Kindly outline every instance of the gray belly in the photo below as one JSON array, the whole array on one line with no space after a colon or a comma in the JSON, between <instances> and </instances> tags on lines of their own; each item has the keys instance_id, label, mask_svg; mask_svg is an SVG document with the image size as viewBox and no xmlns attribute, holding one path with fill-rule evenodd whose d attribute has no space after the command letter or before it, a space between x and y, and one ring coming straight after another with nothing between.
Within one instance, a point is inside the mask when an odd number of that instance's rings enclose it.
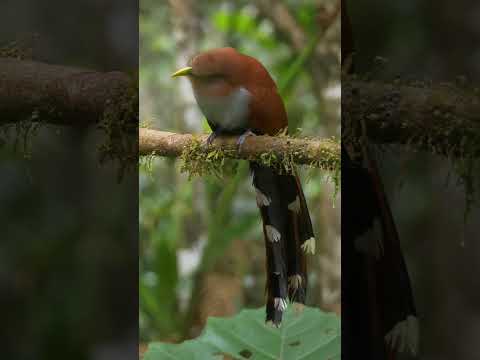
<instances>
[{"instance_id":1,"label":"gray belly","mask_svg":"<svg viewBox=\"0 0 480 360\"><path fill-rule=\"evenodd\" d=\"M252 95L244 88L240 88L227 96L217 97L208 97L195 95L198 104L201 110L207 119L209 123L225 131L230 131L243 130L248 128L248 121L249 103Z\"/></svg>"}]
</instances>

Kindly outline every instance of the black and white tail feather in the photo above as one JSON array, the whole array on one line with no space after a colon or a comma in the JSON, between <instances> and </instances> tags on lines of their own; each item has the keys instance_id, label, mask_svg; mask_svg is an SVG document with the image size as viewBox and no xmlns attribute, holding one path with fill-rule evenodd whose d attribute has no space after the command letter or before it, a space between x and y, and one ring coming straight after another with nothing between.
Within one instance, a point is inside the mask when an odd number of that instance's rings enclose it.
<instances>
[{"instance_id":1,"label":"black and white tail feather","mask_svg":"<svg viewBox=\"0 0 480 360\"><path fill-rule=\"evenodd\" d=\"M348 359L359 356L374 360L381 359L397 359L397 352L406 352L415 357L419 352L419 329L414 299L409 276L400 244L399 237L377 168L374 156L367 148L355 159L342 144L342 199L348 199L348 205L342 207L342 341L343 345L342 359Z\"/></svg>"},{"instance_id":2,"label":"black and white tail feather","mask_svg":"<svg viewBox=\"0 0 480 360\"><path fill-rule=\"evenodd\" d=\"M267 271L266 294L267 298L266 311L266 322L277 326L281 324L283 312L287 309L288 301L300 304L305 304L307 284L306 259L306 253L315 253L315 241L311 222L305 198L297 175L280 174L274 169L252 162L250 166L253 177L253 184L255 188L257 204L262 215L266 252L266 265Z\"/></svg>"}]
</instances>

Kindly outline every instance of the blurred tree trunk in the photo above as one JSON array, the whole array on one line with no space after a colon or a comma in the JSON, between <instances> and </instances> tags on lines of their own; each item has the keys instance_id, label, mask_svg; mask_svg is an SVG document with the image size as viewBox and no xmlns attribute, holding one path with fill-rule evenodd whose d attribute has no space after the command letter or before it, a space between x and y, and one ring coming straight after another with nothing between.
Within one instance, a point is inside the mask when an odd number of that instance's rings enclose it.
<instances>
[{"instance_id":1,"label":"blurred tree trunk","mask_svg":"<svg viewBox=\"0 0 480 360\"><path fill-rule=\"evenodd\" d=\"M187 66L188 61L198 52L197 45L202 37L202 30L198 9L194 0L169 0L171 6L173 27L172 31L176 46L176 69ZM179 115L176 128L183 131L194 132L200 132L201 128L201 117L188 81L182 79L178 82L178 107L182 110L175 112Z\"/></svg>"},{"instance_id":2,"label":"blurred tree trunk","mask_svg":"<svg viewBox=\"0 0 480 360\"><path fill-rule=\"evenodd\" d=\"M175 59L175 70L187 66L188 62L198 51L197 45L202 37L201 19L198 15L198 8L194 0L169 0L173 27L172 32L176 44ZM173 162L171 172L176 174L175 186L190 186L194 188L192 192L192 210L188 218L184 218L182 223L192 224L187 228L182 226L183 238L178 241L179 247L189 247L198 241L205 225L206 221L199 206L204 202L205 195L201 181L189 182L185 175L175 170ZM201 132L201 115L196 104L188 79L180 79L174 82L177 90L176 103L176 116L174 127L183 131L196 133ZM195 303L194 298L202 277L194 275L191 295L187 307L187 314L183 326L185 330L191 328L191 321ZM188 336L184 330L182 336Z\"/></svg>"},{"instance_id":3,"label":"blurred tree trunk","mask_svg":"<svg viewBox=\"0 0 480 360\"><path fill-rule=\"evenodd\" d=\"M175 67L172 71L186 66L188 62L198 51L197 46L202 36L200 18L198 15L198 9L194 0L169 0L171 11L173 28L172 32L176 45ZM189 82L185 79L180 79L174 83L177 87L176 105L179 109L174 113L178 114L175 120L175 128L184 131L198 133L201 129L201 115L196 104ZM192 218L202 219L201 212L197 204L202 203L203 194L200 182L196 181L189 184L196 189L192 193L194 198L192 200L193 207ZM185 237L184 239L186 244L191 244L198 239L198 236L201 232L203 221L191 221L192 227L188 234L184 233ZM176 184L179 186L187 181L184 175L174 169L175 164L172 163L172 172L177 174Z\"/></svg>"}]
</instances>

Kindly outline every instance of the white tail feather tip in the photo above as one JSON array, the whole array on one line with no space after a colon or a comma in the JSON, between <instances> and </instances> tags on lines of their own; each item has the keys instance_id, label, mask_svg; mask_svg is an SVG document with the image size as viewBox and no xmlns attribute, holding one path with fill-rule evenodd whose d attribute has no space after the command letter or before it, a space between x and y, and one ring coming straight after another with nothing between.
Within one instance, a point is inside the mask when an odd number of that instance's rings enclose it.
<instances>
[{"instance_id":1,"label":"white tail feather tip","mask_svg":"<svg viewBox=\"0 0 480 360\"><path fill-rule=\"evenodd\" d=\"M302 244L301 247L305 253L315 254L315 238L311 237Z\"/></svg>"},{"instance_id":2,"label":"white tail feather tip","mask_svg":"<svg viewBox=\"0 0 480 360\"><path fill-rule=\"evenodd\" d=\"M395 349L399 352L409 352L415 356L418 354L419 340L419 326L417 318L413 315L409 315L406 319L398 323L389 331L385 337L385 342L390 345L391 348Z\"/></svg>"},{"instance_id":3,"label":"white tail feather tip","mask_svg":"<svg viewBox=\"0 0 480 360\"><path fill-rule=\"evenodd\" d=\"M290 211L296 212L294 213L299 213L300 209L300 201L298 196L296 196L295 200L287 206Z\"/></svg>"},{"instance_id":4,"label":"white tail feather tip","mask_svg":"<svg viewBox=\"0 0 480 360\"><path fill-rule=\"evenodd\" d=\"M281 235L279 231L274 227L270 225L266 225L265 228L267 236L270 242L277 242L281 239Z\"/></svg>"},{"instance_id":5,"label":"white tail feather tip","mask_svg":"<svg viewBox=\"0 0 480 360\"><path fill-rule=\"evenodd\" d=\"M283 312L285 311L287 307L287 303L285 299L283 298L274 298L274 306L276 310Z\"/></svg>"},{"instance_id":6,"label":"white tail feather tip","mask_svg":"<svg viewBox=\"0 0 480 360\"><path fill-rule=\"evenodd\" d=\"M288 278L288 284L290 289L295 289L295 290L301 287L302 283L303 280L301 275L297 274L295 275L293 275Z\"/></svg>"},{"instance_id":7,"label":"white tail feather tip","mask_svg":"<svg viewBox=\"0 0 480 360\"><path fill-rule=\"evenodd\" d=\"M259 189L255 188L256 196L256 201L258 206L260 207L265 206L269 206L271 203L271 199L264 194Z\"/></svg>"}]
</instances>

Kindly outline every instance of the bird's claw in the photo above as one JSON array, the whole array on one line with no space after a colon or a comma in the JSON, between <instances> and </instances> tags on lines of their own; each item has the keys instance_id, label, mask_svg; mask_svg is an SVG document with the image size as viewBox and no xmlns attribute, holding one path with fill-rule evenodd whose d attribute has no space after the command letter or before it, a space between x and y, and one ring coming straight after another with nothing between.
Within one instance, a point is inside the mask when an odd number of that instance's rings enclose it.
<instances>
[{"instance_id":1,"label":"bird's claw","mask_svg":"<svg viewBox=\"0 0 480 360\"><path fill-rule=\"evenodd\" d=\"M218 134L215 132L211 132L206 141L207 146L211 146L213 142L217 136Z\"/></svg>"},{"instance_id":2,"label":"bird's claw","mask_svg":"<svg viewBox=\"0 0 480 360\"><path fill-rule=\"evenodd\" d=\"M237 141L238 150L240 153L243 144L248 136L255 136L255 132L254 134L250 129L246 131L241 135L240 135Z\"/></svg>"}]
</instances>

